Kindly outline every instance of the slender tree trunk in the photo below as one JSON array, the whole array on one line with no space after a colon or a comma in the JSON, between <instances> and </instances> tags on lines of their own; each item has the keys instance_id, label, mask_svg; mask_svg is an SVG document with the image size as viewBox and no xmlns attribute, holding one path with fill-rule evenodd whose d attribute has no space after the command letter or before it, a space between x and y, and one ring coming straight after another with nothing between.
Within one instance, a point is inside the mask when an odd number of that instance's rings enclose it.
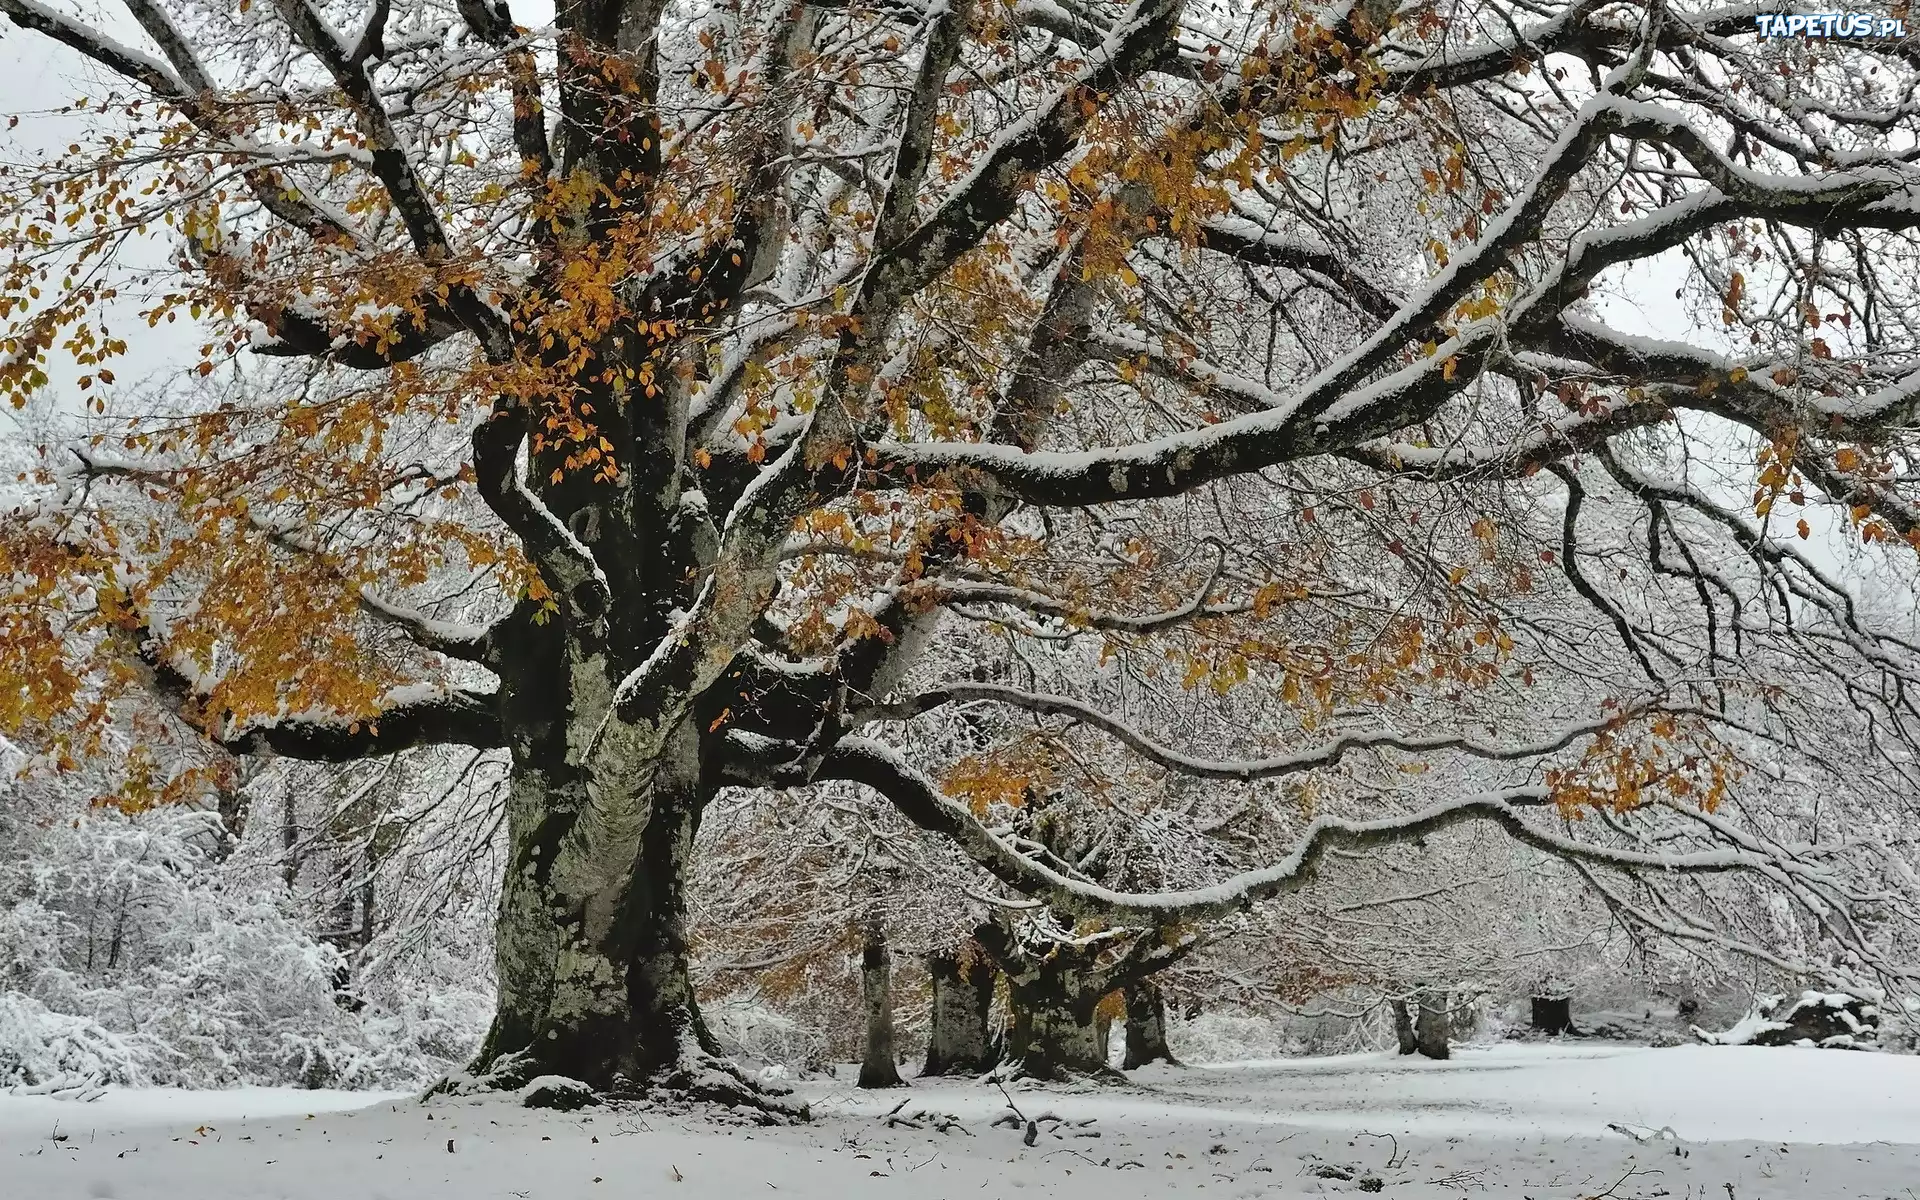
<instances>
[{"instance_id":1,"label":"slender tree trunk","mask_svg":"<svg viewBox=\"0 0 1920 1200\"><path fill-rule=\"evenodd\" d=\"M1450 1055L1449 1035L1450 1031L1449 994L1445 989L1421 988L1417 994L1418 1012L1415 1022L1415 1036L1418 1052L1431 1059L1447 1059Z\"/></svg>"},{"instance_id":2,"label":"slender tree trunk","mask_svg":"<svg viewBox=\"0 0 1920 1200\"><path fill-rule=\"evenodd\" d=\"M860 1088L882 1088L902 1086L894 1055L894 1032L891 999L891 954L883 925L876 919L865 923L862 954L862 982L866 1013L866 1039L865 1052L857 1083Z\"/></svg>"},{"instance_id":3,"label":"slender tree trunk","mask_svg":"<svg viewBox=\"0 0 1920 1200\"><path fill-rule=\"evenodd\" d=\"M281 834L283 855L282 872L285 886L291 892L296 886L301 866L299 851L299 829L296 797L292 790L288 788L282 813Z\"/></svg>"},{"instance_id":4,"label":"slender tree trunk","mask_svg":"<svg viewBox=\"0 0 1920 1200\"><path fill-rule=\"evenodd\" d=\"M1133 1070L1158 1061L1179 1065L1169 1047L1166 1032L1165 1000L1158 987L1148 980L1125 988L1124 1070Z\"/></svg>"},{"instance_id":5,"label":"slender tree trunk","mask_svg":"<svg viewBox=\"0 0 1920 1200\"><path fill-rule=\"evenodd\" d=\"M978 1075L995 1067L1000 1057L990 1025L990 1011L997 970L978 947L970 944L957 952L935 952L925 959L932 985L932 1004L927 1059L922 1075Z\"/></svg>"}]
</instances>

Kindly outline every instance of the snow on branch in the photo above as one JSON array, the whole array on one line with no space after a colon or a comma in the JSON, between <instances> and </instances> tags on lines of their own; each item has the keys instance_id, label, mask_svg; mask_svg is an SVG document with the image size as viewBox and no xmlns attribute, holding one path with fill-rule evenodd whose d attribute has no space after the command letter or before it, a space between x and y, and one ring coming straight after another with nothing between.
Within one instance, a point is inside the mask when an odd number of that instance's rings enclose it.
<instances>
[{"instance_id":1,"label":"snow on branch","mask_svg":"<svg viewBox=\"0 0 1920 1200\"><path fill-rule=\"evenodd\" d=\"M18 27L42 33L66 45L128 80L141 85L163 100L183 100L191 94L167 64L33 0L0 0L0 13L5 13Z\"/></svg>"},{"instance_id":2,"label":"snow on branch","mask_svg":"<svg viewBox=\"0 0 1920 1200\"><path fill-rule=\"evenodd\" d=\"M1176 494L1215 480L1319 453L1340 452L1416 420L1514 347L1568 354L1635 376L1692 368L1697 378L1729 373L1738 365L1687 346L1629 338L1563 313L1601 271L1663 252L1731 217L1758 216L1825 229L1847 225L1856 215L1879 227L1920 226L1920 208L1910 199L1920 188L1920 173L1875 163L1799 176L1771 175L1731 163L1672 112L1605 91L1588 102L1551 151L1526 194L1491 223L1469 253L1456 258L1372 334L1285 397L1203 370L1188 372L1191 384L1216 391L1228 386L1262 410L1195 431L1076 453L1024 453L999 444L884 443L874 448L880 474L906 480L947 468L965 485L1004 491L1034 503L1075 506ZM1615 135L1662 142L1687 157L1709 184L1646 216L1578 237L1563 260L1500 319L1473 323L1425 357L1369 383L1361 382L1385 366L1538 234L1552 206L1604 140ZM1866 395L1812 400L1825 414L1862 422L1906 412L1920 395L1920 371ZM1767 395L1780 410L1793 398L1748 370L1745 392L1730 389L1720 396Z\"/></svg>"},{"instance_id":3,"label":"snow on branch","mask_svg":"<svg viewBox=\"0 0 1920 1200\"><path fill-rule=\"evenodd\" d=\"M1759 869L1767 860L1749 853L1724 849L1685 854L1664 854L1591 845L1542 829L1526 820L1520 809L1551 803L1546 788L1523 787L1470 795L1413 813L1372 821L1349 821L1328 817L1316 818L1286 857L1267 867L1240 874L1207 888L1161 893L1124 893L1070 878L1020 853L989 829L969 808L944 795L936 785L891 748L867 739L847 737L824 758L820 776L857 782L872 788L921 828L947 836L974 861L1013 889L1044 901L1065 915L1103 918L1129 924L1164 924L1215 919L1249 908L1255 902L1298 891L1311 884L1322 861L1333 851L1365 850L1415 841L1458 825L1481 821L1498 825L1514 840L1565 860L1632 872L1723 872Z\"/></svg>"},{"instance_id":4,"label":"snow on branch","mask_svg":"<svg viewBox=\"0 0 1920 1200\"><path fill-rule=\"evenodd\" d=\"M590 620L602 616L611 606L612 598L607 578L592 553L527 486L518 461L528 419L524 409L504 400L475 428L472 437L476 478L479 492L493 513L519 538L561 601Z\"/></svg>"},{"instance_id":5,"label":"snow on branch","mask_svg":"<svg viewBox=\"0 0 1920 1200\"><path fill-rule=\"evenodd\" d=\"M1028 453L1007 445L951 442L878 443L871 449L877 478L903 483L945 470L970 487L1012 495L1039 505L1082 506L1176 495L1214 481L1382 436L1468 386L1494 345L1497 329L1492 323L1480 323L1438 347L1434 356L1420 359L1346 395L1324 423L1313 426L1297 419L1298 405L1263 410L1195 430L1130 444L1079 452L1041 451Z\"/></svg>"},{"instance_id":6,"label":"snow on branch","mask_svg":"<svg viewBox=\"0 0 1920 1200\"><path fill-rule=\"evenodd\" d=\"M425 686L398 689L388 695L388 706L376 714L355 717L336 713L288 713L268 724L234 727L224 715L204 711L200 689L191 674L179 666L142 630L137 655L147 674L148 689L188 722L230 753L245 755L275 755L311 761L344 762L377 757L420 746L456 744L485 749L505 746L506 739L493 694L462 689L447 691Z\"/></svg>"},{"instance_id":7,"label":"snow on branch","mask_svg":"<svg viewBox=\"0 0 1920 1200\"><path fill-rule=\"evenodd\" d=\"M1600 398L1594 402L1598 411L1573 413L1545 421L1523 437L1500 443L1480 443L1433 447L1394 440L1380 440L1363 443L1342 451L1343 456L1383 473L1411 475L1433 481L1462 478L1521 477L1570 452L1595 449L1615 434L1663 421L1670 409L1664 402L1611 402Z\"/></svg>"},{"instance_id":8,"label":"snow on branch","mask_svg":"<svg viewBox=\"0 0 1920 1200\"><path fill-rule=\"evenodd\" d=\"M892 246L878 246L864 291L877 300L868 311L891 312L901 297L919 291L979 242L988 230L1011 215L1030 175L1068 152L1090 118L1092 97L1116 94L1168 47L1181 0L1135 0L1101 43L1087 55L1084 65L1044 104L1006 127L972 173L963 179L930 216Z\"/></svg>"},{"instance_id":9,"label":"snow on branch","mask_svg":"<svg viewBox=\"0 0 1920 1200\"><path fill-rule=\"evenodd\" d=\"M1618 727L1632 712L1592 721L1569 723L1548 736L1528 742L1489 742L1458 735L1417 736L1391 732L1344 734L1310 750L1270 758L1238 760L1200 758L1168 747L1110 714L1072 697L1026 691L997 684L955 684L926 691L905 701L868 707L853 713L855 721L906 720L950 703L991 702L1043 715L1063 716L1107 733L1156 765L1179 773L1203 778L1243 781L1281 777L1336 763L1353 751L1392 750L1413 753L1452 751L1487 760L1514 761L1537 758L1560 750L1583 738Z\"/></svg>"},{"instance_id":10,"label":"snow on branch","mask_svg":"<svg viewBox=\"0 0 1920 1200\"><path fill-rule=\"evenodd\" d=\"M1554 15L1522 27L1509 22L1507 33L1490 36L1463 46L1446 46L1418 57L1411 50L1396 50L1384 60L1391 89L1414 93L1429 87L1446 89L1491 79L1511 72L1516 59L1544 63L1550 54L1566 54L1595 64L1612 65L1644 36L1638 22L1618 16L1623 10L1607 0L1580 0ZM1755 15L1780 11L1778 4L1766 2L1729 5L1694 14L1667 10L1656 33L1656 45L1664 51L1704 40L1730 37L1753 30Z\"/></svg>"},{"instance_id":11,"label":"snow on branch","mask_svg":"<svg viewBox=\"0 0 1920 1200\"><path fill-rule=\"evenodd\" d=\"M175 107L197 128L235 152L249 157L264 156L264 148L233 131L227 118L202 99L213 87L201 62L169 16L151 0L129 0L129 10L169 60L165 63L33 0L0 0L0 9L20 28L38 31L66 45ZM259 165L241 171L253 197L273 216L307 232L353 241L354 237L338 217L323 210L286 176Z\"/></svg>"},{"instance_id":12,"label":"snow on branch","mask_svg":"<svg viewBox=\"0 0 1920 1200\"><path fill-rule=\"evenodd\" d=\"M309 0L274 0L275 8L297 41L322 64L353 108L372 152L373 172L387 192L417 252L431 265L449 260L453 251L429 189L424 185L367 70L367 62L356 59L339 34ZM447 306L480 341L491 361L499 363L510 357L512 336L504 316L475 293L469 285L463 283L447 288Z\"/></svg>"},{"instance_id":13,"label":"snow on branch","mask_svg":"<svg viewBox=\"0 0 1920 1200\"><path fill-rule=\"evenodd\" d=\"M364 612L398 628L419 645L452 658L485 663L492 655L493 626L434 619L419 610L385 601L370 585L359 590L359 605Z\"/></svg>"},{"instance_id":14,"label":"snow on branch","mask_svg":"<svg viewBox=\"0 0 1920 1200\"><path fill-rule=\"evenodd\" d=\"M1831 381L1837 394L1775 382L1774 373L1799 364L1771 359L1740 361L1684 342L1626 334L1586 317L1564 314L1546 335L1544 347L1581 360L1607 373L1683 385L1670 399L1674 405L1715 413L1767 433L1776 419L1810 409L1828 433L1840 436L1868 436L1912 421L1920 407L1920 364L1908 363L1896 373L1877 372L1872 390L1859 393L1837 369ZM1710 379L1716 384L1708 391L1699 386Z\"/></svg>"}]
</instances>

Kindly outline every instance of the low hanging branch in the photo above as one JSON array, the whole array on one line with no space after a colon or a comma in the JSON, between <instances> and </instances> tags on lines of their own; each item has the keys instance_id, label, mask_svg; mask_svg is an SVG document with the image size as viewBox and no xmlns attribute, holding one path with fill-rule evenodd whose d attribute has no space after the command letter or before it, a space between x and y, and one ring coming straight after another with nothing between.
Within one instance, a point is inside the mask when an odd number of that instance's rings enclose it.
<instances>
[{"instance_id":1,"label":"low hanging branch","mask_svg":"<svg viewBox=\"0 0 1920 1200\"><path fill-rule=\"evenodd\" d=\"M1448 801L1416 813L1369 822L1316 817L1291 854L1269 867L1237 876L1205 889L1154 894L1127 894L1070 878L1014 850L966 807L948 797L890 747L864 739L846 738L825 757L821 777L850 780L872 788L921 828L949 837L976 863L1015 890L1045 901L1062 914L1103 918L1134 925L1158 925L1215 919L1248 909L1257 902L1308 887L1327 853L1414 842L1457 825L1478 822L1493 823L1519 843L1570 861L1634 871L1709 873L1759 869L1769 864L1761 856L1730 850L1668 855L1595 846L1540 829L1526 820L1520 809L1553 804L1547 788L1513 788Z\"/></svg>"},{"instance_id":2,"label":"low hanging branch","mask_svg":"<svg viewBox=\"0 0 1920 1200\"><path fill-rule=\"evenodd\" d=\"M953 684L923 692L907 700L864 707L850 714L852 724L884 720L903 721L949 704L985 701L1040 714L1062 716L1106 732L1148 761L1181 774L1200 778L1247 781L1282 777L1337 763L1352 751L1395 750L1410 753L1452 751L1483 759L1512 762L1543 757L1589 736L1616 728L1644 710L1622 712L1599 720L1569 724L1550 737L1531 743L1500 744L1458 735L1413 736L1393 732L1344 734L1317 748L1288 755L1252 760L1216 760L1197 757L1165 746L1093 705L1065 696L1036 693L995 684ZM1660 709L1677 715L1692 709Z\"/></svg>"}]
</instances>

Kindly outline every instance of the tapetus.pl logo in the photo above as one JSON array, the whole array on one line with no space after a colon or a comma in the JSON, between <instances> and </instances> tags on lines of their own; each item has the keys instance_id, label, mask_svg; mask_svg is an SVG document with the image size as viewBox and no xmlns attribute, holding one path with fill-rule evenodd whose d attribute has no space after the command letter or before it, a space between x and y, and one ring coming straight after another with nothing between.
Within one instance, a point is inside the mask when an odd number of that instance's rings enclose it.
<instances>
[{"instance_id":1,"label":"tapetus.pl logo","mask_svg":"<svg viewBox=\"0 0 1920 1200\"><path fill-rule=\"evenodd\" d=\"M1906 37L1906 22L1902 18L1866 13L1775 13L1755 16L1757 30L1761 36L1768 37L1899 39Z\"/></svg>"}]
</instances>

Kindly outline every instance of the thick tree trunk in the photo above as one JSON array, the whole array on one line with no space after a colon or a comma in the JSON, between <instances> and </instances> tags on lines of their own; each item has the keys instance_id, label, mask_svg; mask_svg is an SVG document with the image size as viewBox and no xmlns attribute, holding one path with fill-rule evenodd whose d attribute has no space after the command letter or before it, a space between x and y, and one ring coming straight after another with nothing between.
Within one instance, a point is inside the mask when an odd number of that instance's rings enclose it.
<instances>
[{"instance_id":1,"label":"thick tree trunk","mask_svg":"<svg viewBox=\"0 0 1920 1200\"><path fill-rule=\"evenodd\" d=\"M1007 979L1011 1021L1007 1039L1007 1056L1026 1077L1047 1080L1090 1074L1119 1078L1110 1065L1107 1053L1111 1022L1126 1012L1116 989L1142 986L1151 972L1172 964L1178 956L1151 957L1141 952L1163 946L1158 933L1149 933L1117 960L1101 965L1100 959L1119 944L1110 940L1044 942L1039 947L1020 947L1004 928L990 922L977 928L975 937L1000 966ZM1113 1003L1103 1012L1103 1000L1112 995Z\"/></svg>"},{"instance_id":2,"label":"thick tree trunk","mask_svg":"<svg viewBox=\"0 0 1920 1200\"><path fill-rule=\"evenodd\" d=\"M983 1074L999 1062L998 1046L990 1026L990 1011L997 971L978 948L970 944L956 953L931 953L925 960L932 983L931 1017L927 1058L922 1074L926 1076Z\"/></svg>"},{"instance_id":3,"label":"thick tree trunk","mask_svg":"<svg viewBox=\"0 0 1920 1200\"><path fill-rule=\"evenodd\" d=\"M1103 1072L1108 1067L1095 1015L1100 995L1088 982L1082 970L1062 969L1021 976L1009 975L1009 994L1013 1020L1008 1039L1008 1056L1027 1077L1042 1080L1058 1080L1077 1075Z\"/></svg>"},{"instance_id":4,"label":"thick tree trunk","mask_svg":"<svg viewBox=\"0 0 1920 1200\"><path fill-rule=\"evenodd\" d=\"M1097 1019L1100 1002L1110 987L1094 967L1094 955L1073 944L1058 944L1042 955L1001 956L1002 969L1006 972L1011 1019L1007 1056L1027 1077L1048 1080L1109 1071L1104 1034Z\"/></svg>"},{"instance_id":5,"label":"thick tree trunk","mask_svg":"<svg viewBox=\"0 0 1920 1200\"><path fill-rule=\"evenodd\" d=\"M1166 1032L1165 1000L1158 987L1148 980L1125 988L1124 1070L1133 1070L1155 1062L1178 1064L1169 1047Z\"/></svg>"},{"instance_id":6,"label":"thick tree trunk","mask_svg":"<svg viewBox=\"0 0 1920 1200\"><path fill-rule=\"evenodd\" d=\"M865 924L862 954L862 980L866 1014L866 1039L865 1052L857 1083L860 1088L885 1088L903 1085L894 1059L894 1032L891 999L891 956L884 928L876 919Z\"/></svg>"},{"instance_id":7,"label":"thick tree trunk","mask_svg":"<svg viewBox=\"0 0 1920 1200\"><path fill-rule=\"evenodd\" d=\"M1418 1012L1415 1022L1415 1038L1418 1052L1428 1058L1444 1060L1450 1057L1449 1035L1450 1031L1449 994L1445 989L1423 988L1417 993Z\"/></svg>"},{"instance_id":8,"label":"thick tree trunk","mask_svg":"<svg viewBox=\"0 0 1920 1200\"><path fill-rule=\"evenodd\" d=\"M539 1075L561 1075L616 1094L657 1086L724 1103L758 1103L760 1098L723 1059L701 1018L688 971L686 890L691 853L702 802L697 745L689 724L671 735L657 760L619 779L590 779L579 768L537 769L517 758L508 797L511 850L497 927L498 1000L495 1018L475 1071L506 1087ZM636 787L624 797L615 789Z\"/></svg>"},{"instance_id":9,"label":"thick tree trunk","mask_svg":"<svg viewBox=\"0 0 1920 1200\"><path fill-rule=\"evenodd\" d=\"M1552 1035L1569 1034L1573 1032L1570 1011L1570 996L1533 996L1531 1000L1531 1025L1537 1031Z\"/></svg>"},{"instance_id":10,"label":"thick tree trunk","mask_svg":"<svg viewBox=\"0 0 1920 1200\"><path fill-rule=\"evenodd\" d=\"M1391 1000L1391 1009L1398 1050L1401 1055L1410 1055L1416 1053L1418 1046L1413 1019L1406 998L1402 996Z\"/></svg>"}]
</instances>

